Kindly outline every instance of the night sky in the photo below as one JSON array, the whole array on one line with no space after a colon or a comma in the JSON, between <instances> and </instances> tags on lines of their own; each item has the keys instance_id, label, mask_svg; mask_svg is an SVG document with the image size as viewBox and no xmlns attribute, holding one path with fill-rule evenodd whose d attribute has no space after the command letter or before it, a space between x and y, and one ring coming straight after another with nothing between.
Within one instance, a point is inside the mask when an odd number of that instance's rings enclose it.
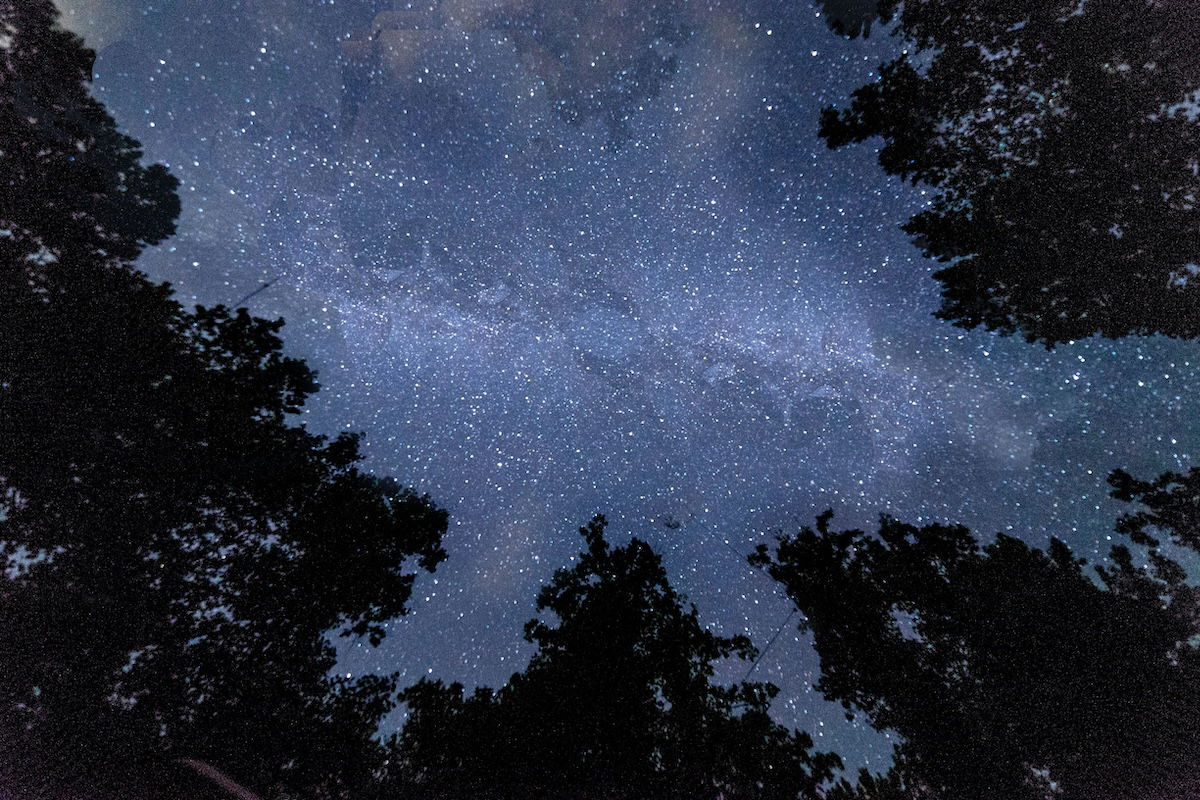
<instances>
[{"instance_id":1,"label":"night sky","mask_svg":"<svg viewBox=\"0 0 1200 800\"><path fill-rule=\"evenodd\" d=\"M835 37L808 2L678 0L676 17L693 35L679 45L648 35L638 0L595 0L588 20L557 13L564 0L60 0L65 22L98 51L94 89L122 126L182 180L179 234L139 262L152 277L173 282L183 303L232 304L273 280L245 303L257 315L287 318L286 347L318 369L323 388L303 418L316 431L363 430L370 467L428 493L451 513L445 565L418 583L412 611L378 648L346 644L342 672L401 671L405 686L426 675L471 684L501 684L532 652L519 635L539 586L580 548L576 528L598 511L608 516L614 539L636 533L663 553L673 582L723 634L745 632L762 648L789 614L790 602L743 558L752 548L832 507L843 526L872 525L881 512L912 522L958 521L987 536L1005 530L1041 547L1054 534L1091 559L1102 557L1120 505L1108 499L1104 476L1118 466L1142 477L1189 466L1199 449L1196 346L1158 339L1076 342L1054 351L937 321L936 265L922 259L897 226L923 204L923 192L882 175L871 143L831 153L816 135L818 111L866 82L895 45L879 35L855 43ZM886 743L811 691L817 660L793 618L753 674L781 685L778 718L812 732L820 747L878 765ZM630 102L619 125L593 114L574 126L555 113L550 83L566 65L593 96L606 91L621 60L647 50L677 57L678 69L656 96ZM553 60L529 51L498 19L540 12L542 37L561 45ZM349 63L368 63L370 81L344 78ZM744 664L721 677L741 679Z\"/></svg>"}]
</instances>

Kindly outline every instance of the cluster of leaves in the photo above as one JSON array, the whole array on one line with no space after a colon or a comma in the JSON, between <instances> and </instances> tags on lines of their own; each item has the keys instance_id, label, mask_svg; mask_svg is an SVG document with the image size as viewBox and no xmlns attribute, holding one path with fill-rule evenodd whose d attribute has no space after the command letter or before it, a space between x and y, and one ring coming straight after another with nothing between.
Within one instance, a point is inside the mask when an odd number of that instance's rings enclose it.
<instances>
[{"instance_id":1,"label":"cluster of leaves","mask_svg":"<svg viewBox=\"0 0 1200 800\"><path fill-rule=\"evenodd\" d=\"M831 530L829 516L751 557L783 585L805 618L821 660L820 691L878 729L899 734L892 770L841 783L825 795L832 800L891 800L959 798L1173 798L1200 792L1200 724L1200 595L1175 557L1200 551L1200 469L1142 481L1118 470L1109 478L1116 498L1141 505L1116 525L1141 553L1118 544L1092 575L1061 541L1044 552L1006 535L985 546L965 528L943 525L912 526L884 517L876 533ZM975 4L937 0L815 0L831 29L845 36L868 36L877 22L889 27L903 53L879 69L879 79L855 91L848 109L823 111L820 133L832 148L881 136L879 161L888 173L935 188L932 203L904 226L927 256L944 262L942 317L966 328L981 326L1049 346L1093 335L1200 336L1194 293L1200 242L1196 94L1200 81L1195 41L1200 4L1151 0L1032 3L1022 0Z\"/></svg>"},{"instance_id":2,"label":"cluster of leaves","mask_svg":"<svg viewBox=\"0 0 1200 800\"><path fill-rule=\"evenodd\" d=\"M863 712L875 728L899 733L893 772L885 778L866 777L855 790L843 783L839 796L864 798L1160 798L1189 796L1199 791L1200 726L1194 721L1200 702L1200 657L1195 638L1200 612L1200 592L1186 583L1179 564L1151 550L1147 566L1136 566L1130 550L1119 545L1091 577L1063 542L1054 540L1046 553L1005 535L984 547L963 527L938 525L915 527L884 517L876 534L831 530L828 512L812 527L779 540L773 551L761 546L752 560L781 582L806 619L822 664L818 689L852 713Z\"/></svg>"},{"instance_id":3,"label":"cluster of leaves","mask_svg":"<svg viewBox=\"0 0 1200 800\"><path fill-rule=\"evenodd\" d=\"M0 217L7 235L25 244L38 241L53 251L132 261L146 245L159 243L173 233L180 206L175 190L179 182L161 165L143 166L140 143L119 132L106 109L88 93L94 56L74 35L56 26L57 14L52 4L33 0L0 0L0 167L4 185L0 198Z\"/></svg>"},{"instance_id":4,"label":"cluster of leaves","mask_svg":"<svg viewBox=\"0 0 1200 800\"><path fill-rule=\"evenodd\" d=\"M278 323L222 308L183 310L165 285L154 284L129 264L144 247L170 236L179 207L175 181L162 166L142 167L139 144L120 134L108 113L88 95L92 56L76 37L58 28L50 0L0 2L0 480L0 783L26 796L131 793L148 759L187 756L212 760L254 785L338 794L348 775L370 776L369 762L383 756L373 738L378 720L393 702L393 679L331 679L335 656L326 634L335 629L379 643L385 621L404 612L412 590L412 565L432 570L444 556L440 543L447 517L426 498L359 469L356 436L318 437L292 421L318 383L306 363L283 355Z\"/></svg>"},{"instance_id":5,"label":"cluster of leaves","mask_svg":"<svg viewBox=\"0 0 1200 800\"><path fill-rule=\"evenodd\" d=\"M967 4L951 0L822 0L831 27L850 35L867 34L874 19L886 22L904 46L903 54L881 67L878 80L855 91L849 108L823 111L820 132L831 148L882 136L879 161L888 173L935 188L932 203L903 226L926 255L948 264L936 274L943 287L942 317L964 327L980 326L1052 345L1097 334L1110 337L1159 333L1189 339L1200 335L1195 289L1200 253L1199 182L1195 93L1200 84L1194 32L1200 28L1200 4L1151 0L1104 0L1041 2L1026 0Z\"/></svg>"},{"instance_id":6,"label":"cluster of leaves","mask_svg":"<svg viewBox=\"0 0 1200 800\"><path fill-rule=\"evenodd\" d=\"M811 752L812 739L778 725L768 716L768 703L778 690L768 684L713 685L714 666L727 658L751 659L756 654L746 637L720 637L699 624L696 611L670 586L658 554L637 538L621 548L608 545L603 517L580 529L586 547L570 569L560 569L538 595L538 610L553 613L557 624L535 619L526 626L526 638L539 647L528 666L499 690L480 689L465 697L462 686L423 681L403 692L411 716L394 743L389 783L396 796L433 799L477 796L500 798L813 798L839 762L836 756Z\"/></svg>"}]
</instances>

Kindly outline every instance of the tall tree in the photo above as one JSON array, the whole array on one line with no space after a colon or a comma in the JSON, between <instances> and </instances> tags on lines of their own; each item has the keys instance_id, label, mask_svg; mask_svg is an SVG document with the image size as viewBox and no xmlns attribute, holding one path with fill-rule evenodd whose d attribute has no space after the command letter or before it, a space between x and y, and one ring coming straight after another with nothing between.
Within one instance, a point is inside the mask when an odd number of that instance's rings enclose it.
<instances>
[{"instance_id":1,"label":"tall tree","mask_svg":"<svg viewBox=\"0 0 1200 800\"><path fill-rule=\"evenodd\" d=\"M1177 563L1151 551L1146 568L1137 566L1129 549L1114 547L1110 565L1089 576L1066 546L1055 539L1046 553L1005 535L984 547L963 527L936 525L915 527L884 517L876 534L831 530L828 512L811 528L780 539L772 552L763 545L752 559L780 581L805 618L821 660L820 691L852 712L863 712L877 729L898 732L894 772L886 779L867 779L854 791L844 784L834 796L869 798L1055 798L1087 800L1185 797L1200 792L1200 724L1200 654L1195 645L1200 598Z\"/></svg>"},{"instance_id":2,"label":"tall tree","mask_svg":"<svg viewBox=\"0 0 1200 800\"><path fill-rule=\"evenodd\" d=\"M638 538L621 548L606 542L604 517L597 517L580 530L586 546L571 568L559 570L538 595L538 610L552 613L554 620L535 619L526 626L527 639L539 646L528 667L497 691L482 688L467 698L461 686L424 681L404 692L411 717L393 744L392 790L397 796L435 799L474 796L505 798L697 798L811 798L839 761L836 756L811 752L812 739L773 723L766 711L776 689L768 684L713 685L714 664L727 657L752 658L755 652L746 637L719 637L701 625L693 608L670 585L658 555Z\"/></svg>"},{"instance_id":3,"label":"tall tree","mask_svg":"<svg viewBox=\"0 0 1200 800\"><path fill-rule=\"evenodd\" d=\"M879 79L856 90L848 107L823 111L820 133L832 148L881 136L880 163L888 173L934 188L932 203L903 226L925 254L947 265L934 275L943 285L943 305L937 315L958 325L1019 334L1048 346L1093 335L1161 334L1186 338L1200 337L1200 306L1196 299L1200 259L1200 178L1195 91L1200 88L1200 4L1186 0L1007 1L971 4L947 0L819 0L833 29L852 35L865 34L881 19L904 46L903 54L880 67Z\"/></svg>"},{"instance_id":4,"label":"tall tree","mask_svg":"<svg viewBox=\"0 0 1200 800\"><path fill-rule=\"evenodd\" d=\"M0 391L0 697L0 787L17 787L21 797L131 796L146 762L179 756L203 758L253 787L339 797L369 779L382 753L371 737L394 695L391 680L332 678L335 654L325 635L334 630L380 642L386 620L405 611L415 577L411 566L432 570L443 557L444 512L397 483L358 470L357 436L320 437L295 424L295 415L318 386L311 368L282 354L281 325L220 307L189 312L130 265L129 258L171 233L178 207L173 180L162 167L142 167L138 143L119 134L103 108L86 94L90 56L79 40L58 28L50 0L0 2Z\"/></svg>"},{"instance_id":5,"label":"tall tree","mask_svg":"<svg viewBox=\"0 0 1200 800\"><path fill-rule=\"evenodd\" d=\"M88 93L95 55L73 34L56 25L57 13L51 0L0 0L0 149L0 173L3 177L3 190L0 194L0 230L24 247L78 255L131 260L147 245L160 242L173 233L180 205L175 192L178 182L163 165L142 166L140 143L121 133L103 106Z\"/></svg>"}]
</instances>

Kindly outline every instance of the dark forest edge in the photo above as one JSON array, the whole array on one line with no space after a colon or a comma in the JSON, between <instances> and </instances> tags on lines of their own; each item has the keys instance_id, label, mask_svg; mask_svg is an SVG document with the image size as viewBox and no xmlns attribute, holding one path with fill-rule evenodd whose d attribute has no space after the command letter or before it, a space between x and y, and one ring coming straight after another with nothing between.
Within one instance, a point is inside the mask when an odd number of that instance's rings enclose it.
<instances>
[{"instance_id":1,"label":"dark forest edge","mask_svg":"<svg viewBox=\"0 0 1200 800\"><path fill-rule=\"evenodd\" d=\"M167 797L206 791L178 760L210 764L265 797L344 798L572 797L755 798L1169 798L1200 794L1199 597L1172 553L1200 550L1200 471L1143 481L1118 471L1110 479L1114 496L1138 505L1116 525L1126 539L1093 572L1060 541L1042 551L1004 535L987 544L962 526L912 526L884 517L875 532L833 530L830 515L750 557L787 590L821 659L820 692L900 738L890 772L842 777L838 756L814 751L812 738L772 721L770 683L713 684L715 664L756 655L749 639L712 634L671 586L657 554L641 540L611 546L601 516L582 528L583 552L542 589L525 636L537 649L528 666L495 691L424 681L401 691L396 677L334 678L330 632L381 642L386 621L405 612L418 573L440 563L447 515L428 498L358 469L358 437L321 438L294 422L318 384L307 364L282 354L281 324L222 307L187 310L132 265L142 250L171 236L179 210L175 179L161 166L142 167L140 148L87 92L93 54L58 26L50 0L0 0L0 176L0 554L8 564L0 585L0 796L43 798ZM1083 334L1194 333L1140 316L1137 291L1117 310L1050 313L969 281L990 313L946 310L959 324L982 324L1050 344ZM895 95L861 95L850 112L825 118L830 144L861 139L896 121ZM918 1L898 12L903 34L935 48L957 33L928 28L942 3ZM375 738L381 719L400 701L408 704L409 723L386 742ZM931 255L968 259L976 242L932 246L934 227L919 233ZM1086 246L1117 248L1095 264L1116 270L1136 254L1091 234ZM895 6L870 4L861 20L895 18ZM989 258L1014 259L1010 241L996 236ZM1176 270L1167 255L1142 252L1137 258ZM978 12L975 31L1008 19ZM1043 28L1077 23L1036 12ZM863 20L840 30L866 34ZM1005 13L1035 13L1014 2Z\"/></svg>"},{"instance_id":2,"label":"dark forest edge","mask_svg":"<svg viewBox=\"0 0 1200 800\"><path fill-rule=\"evenodd\" d=\"M357 435L326 439L295 424L296 414L318 386L309 366L282 353L281 324L222 307L183 310L167 285L153 284L131 264L143 248L171 236L179 209L175 179L161 166L142 167L140 148L88 93L93 56L76 37L56 27L50 1L0 2L0 34L7 43L0 62L0 231L0 442L0 551L9 569L0 584L0 783L20 797L137 796L139 779L155 761L182 755L210 762L252 786L357 795L376 765L378 720L394 703L395 677L331 678L336 658L329 631L381 641L385 622L406 611L417 569L432 571L444 556L445 511L393 481L360 471Z\"/></svg>"},{"instance_id":3,"label":"dark forest edge","mask_svg":"<svg viewBox=\"0 0 1200 800\"><path fill-rule=\"evenodd\" d=\"M874 24L887 28L900 54L878 68L879 79L855 90L847 107L824 109L819 132L831 148L880 138L879 163L887 173L932 189L932 204L902 225L923 254L945 265L934 277L941 283L943 303L938 316L959 326L1016 334L1049 347L1092 336L1162 335L1190 339L1200 337L1200 314L1194 298L1200 261L1200 179L1196 151L1200 8L1196 3L1153 0L1021 0L969 4L952 0L815 0L831 29L848 36L869 35Z\"/></svg>"}]
</instances>

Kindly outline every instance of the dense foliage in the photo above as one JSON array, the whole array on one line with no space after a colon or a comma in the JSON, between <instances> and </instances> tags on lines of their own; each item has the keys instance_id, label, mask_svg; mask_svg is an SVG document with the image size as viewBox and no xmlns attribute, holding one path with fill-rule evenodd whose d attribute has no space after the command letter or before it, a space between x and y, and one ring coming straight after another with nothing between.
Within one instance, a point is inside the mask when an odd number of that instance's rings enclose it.
<instances>
[{"instance_id":1,"label":"dense foliage","mask_svg":"<svg viewBox=\"0 0 1200 800\"><path fill-rule=\"evenodd\" d=\"M393 796L428 799L485 796L495 798L812 798L838 762L836 756L811 752L812 739L774 723L766 712L775 687L754 683L725 686L712 684L715 664L728 657L753 658L754 651L746 637L723 638L707 630L670 585L658 555L638 538L614 548L604 539L605 519L598 517L581 530L586 547L570 569L560 569L538 595L538 610L554 614L554 623L535 618L526 627L527 638L539 647L528 666L497 691L480 689L465 697L462 686L423 681L404 692L411 717L394 744Z\"/></svg>"},{"instance_id":2,"label":"dense foliage","mask_svg":"<svg viewBox=\"0 0 1200 800\"><path fill-rule=\"evenodd\" d=\"M0 0L0 113L0 173L3 177L3 191L0 195L0 229L25 247L35 242L55 253L132 260L148 245L160 242L173 233L180 205L175 192L177 181L163 165L142 166L140 143L121 133L104 107L88 93L94 55L74 35L56 26L57 13L52 3L35 0Z\"/></svg>"},{"instance_id":3,"label":"dense foliage","mask_svg":"<svg viewBox=\"0 0 1200 800\"><path fill-rule=\"evenodd\" d=\"M832 530L826 513L815 526L781 539L773 551L761 546L753 560L781 582L804 616L822 663L818 689L851 712L863 712L876 728L899 733L894 774L882 784L864 784L861 797L891 796L884 789L912 798L1158 798L1190 796L1200 788L1195 762L1200 753L1200 727L1194 722L1200 706L1200 653L1195 649L1200 598L1177 563L1153 551L1146 567L1136 566L1131 551L1119 545L1093 578L1065 545L1055 539L1046 553L1005 535L984 547L966 528L933 524L918 528L884 517L876 534Z\"/></svg>"},{"instance_id":4,"label":"dense foliage","mask_svg":"<svg viewBox=\"0 0 1200 800\"><path fill-rule=\"evenodd\" d=\"M327 440L295 424L294 416L318 384L305 363L282 355L278 323L219 308L187 311L128 263L142 248L171 234L178 207L174 181L161 166L141 167L139 148L87 94L91 55L77 38L57 28L49 0L0 4L5 46L0 52L0 465L0 554L7 569L0 578L0 784L21 787L20 796L135 793L152 760L175 756L204 757L255 786L339 793L349 762L379 757L374 728L393 700L390 679L334 679L329 630L381 640L386 620L405 611L414 578L410 564L432 570L443 556L444 511L393 482L359 471L356 436Z\"/></svg>"},{"instance_id":5,"label":"dense foliage","mask_svg":"<svg viewBox=\"0 0 1200 800\"><path fill-rule=\"evenodd\" d=\"M832 148L881 136L880 163L888 173L933 188L932 203L903 226L926 255L946 264L936 275L943 288L942 317L958 325L1018 333L1048 346L1093 335L1163 334L1187 338L1200 337L1200 321L1195 294L1200 254L1200 208L1195 92L1200 86L1200 60L1195 57L1200 8L1196 3L1123 0L964 3L953 0L821 0L832 28L853 35L869 32L872 21L887 23L904 48L902 54L880 67L878 80L857 89L848 108L824 110L820 132Z\"/></svg>"}]
</instances>

